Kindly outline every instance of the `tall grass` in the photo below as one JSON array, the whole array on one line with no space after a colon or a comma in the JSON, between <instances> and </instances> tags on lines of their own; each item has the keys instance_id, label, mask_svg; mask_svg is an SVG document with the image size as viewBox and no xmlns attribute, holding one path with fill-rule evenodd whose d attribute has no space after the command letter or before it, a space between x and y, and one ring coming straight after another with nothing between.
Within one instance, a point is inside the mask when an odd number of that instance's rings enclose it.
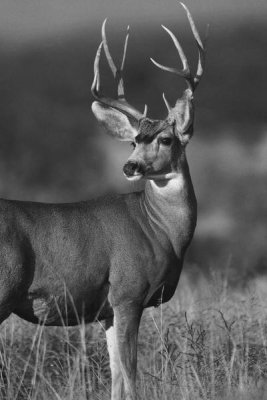
<instances>
[{"instance_id":1,"label":"tall grass","mask_svg":"<svg viewBox=\"0 0 267 400\"><path fill-rule=\"evenodd\" d=\"M266 376L267 372L267 306L262 299L262 280L253 282L247 289L240 291L230 289L225 278L214 276L210 282L203 278L198 284L193 286L183 274L176 297L169 303L157 309L150 309L145 311L140 329L139 344L138 379L137 383L139 398L160 400L179 399L189 400L204 399L261 399L267 396ZM82 325L75 328L51 328L31 325L12 315L1 327L0 336L0 395L1 399L58 400L83 400L110 399L110 371L103 327L100 323L86 326Z\"/></svg>"}]
</instances>

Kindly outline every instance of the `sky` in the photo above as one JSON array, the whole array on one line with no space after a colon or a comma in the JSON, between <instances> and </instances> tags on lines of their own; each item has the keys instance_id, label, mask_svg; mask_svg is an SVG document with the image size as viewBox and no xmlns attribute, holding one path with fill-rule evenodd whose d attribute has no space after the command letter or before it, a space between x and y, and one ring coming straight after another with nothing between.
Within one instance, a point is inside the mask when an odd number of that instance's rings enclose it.
<instances>
[{"instance_id":1,"label":"sky","mask_svg":"<svg viewBox=\"0 0 267 400\"><path fill-rule=\"evenodd\" d=\"M48 35L52 35L58 32L62 32L81 29L85 27L98 26L106 16L117 22L123 18L127 24L142 22L149 23L159 22L164 23L169 18L181 18L182 12L177 0L81 0L0 0L0 41L16 41L21 43ZM232 18L238 22L245 18L249 18L252 22L260 18L267 18L267 0L184 0L193 14L199 19L203 18L210 23L215 19L219 19L223 22L230 18Z\"/></svg>"}]
</instances>

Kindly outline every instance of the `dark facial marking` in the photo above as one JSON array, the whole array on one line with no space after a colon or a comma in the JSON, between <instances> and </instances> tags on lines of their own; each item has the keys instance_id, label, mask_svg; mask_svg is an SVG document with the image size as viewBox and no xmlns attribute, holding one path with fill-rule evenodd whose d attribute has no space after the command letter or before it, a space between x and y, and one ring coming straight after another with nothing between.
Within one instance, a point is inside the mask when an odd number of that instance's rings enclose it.
<instances>
[{"instance_id":1,"label":"dark facial marking","mask_svg":"<svg viewBox=\"0 0 267 400\"><path fill-rule=\"evenodd\" d=\"M172 138L170 137L161 137L159 140L160 144L163 144L165 146L170 146L172 143Z\"/></svg>"},{"instance_id":2,"label":"dark facial marking","mask_svg":"<svg viewBox=\"0 0 267 400\"><path fill-rule=\"evenodd\" d=\"M151 143L157 135L169 126L169 125L166 121L158 120L153 120L146 118L145 119L141 121L139 129L139 134L135 137L136 143L142 143L140 142L147 143Z\"/></svg>"}]
</instances>

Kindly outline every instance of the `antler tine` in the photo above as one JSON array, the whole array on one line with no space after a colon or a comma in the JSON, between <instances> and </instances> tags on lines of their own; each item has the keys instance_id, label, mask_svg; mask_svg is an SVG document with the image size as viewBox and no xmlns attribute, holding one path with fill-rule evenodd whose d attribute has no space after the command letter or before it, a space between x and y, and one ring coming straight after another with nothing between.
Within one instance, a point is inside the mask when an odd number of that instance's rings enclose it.
<instances>
[{"instance_id":1,"label":"antler tine","mask_svg":"<svg viewBox=\"0 0 267 400\"><path fill-rule=\"evenodd\" d=\"M102 25L102 41L99 46L97 50L95 59L94 64L94 77L93 82L91 87L91 91L94 98L103 104L114 108L122 112L137 121L139 121L146 116L147 110L146 106L143 114L137 110L126 101L124 93L124 85L122 76L122 72L124 67L128 42L129 32L129 26L127 27L127 31L125 40L123 53L121 65L120 69L117 68L113 60L108 47L105 29L107 19L105 19ZM102 46L104 49L107 60L117 84L118 95L118 99L112 99L108 97L105 97L100 94L100 84L99 61L100 61Z\"/></svg>"},{"instance_id":2,"label":"antler tine","mask_svg":"<svg viewBox=\"0 0 267 400\"><path fill-rule=\"evenodd\" d=\"M204 47L202 43L203 48L200 48L198 45L198 62L197 71L195 77L194 76L195 87L197 86L204 72L205 62L205 57L206 53L205 46ZM206 46L206 42L208 37L209 27L209 23L207 26L204 43L205 43Z\"/></svg>"},{"instance_id":3,"label":"antler tine","mask_svg":"<svg viewBox=\"0 0 267 400\"><path fill-rule=\"evenodd\" d=\"M124 43L123 54L120 68L121 69L117 71L118 75L118 80L119 78L118 85L118 98L125 99L124 86L123 76L122 76L126 58L127 49L128 45L129 33L130 28L129 25L127 27L125 41Z\"/></svg>"},{"instance_id":4,"label":"antler tine","mask_svg":"<svg viewBox=\"0 0 267 400\"><path fill-rule=\"evenodd\" d=\"M197 44L198 48L198 53L199 53L197 70L196 74L194 78L194 89L195 89L199 82L204 72L205 60L205 46L204 46L197 29L192 16L189 10L183 2L180 2L181 6L182 5L186 12L188 20L189 21L192 32ZM205 42L206 42L208 34L208 29L207 29L205 37Z\"/></svg>"},{"instance_id":5,"label":"antler tine","mask_svg":"<svg viewBox=\"0 0 267 400\"><path fill-rule=\"evenodd\" d=\"M177 49L183 65L183 72L187 74L190 74L190 70L188 62L185 54L178 40L171 30L170 30L166 27L163 25L162 24L162 28L168 33L172 40L176 48Z\"/></svg>"},{"instance_id":6,"label":"antler tine","mask_svg":"<svg viewBox=\"0 0 267 400\"><path fill-rule=\"evenodd\" d=\"M168 111L169 113L171 109L171 107L167 99L166 98L165 93L163 93L162 96L165 104Z\"/></svg>"},{"instance_id":7,"label":"antler tine","mask_svg":"<svg viewBox=\"0 0 267 400\"><path fill-rule=\"evenodd\" d=\"M185 5L184 3L180 2L181 6L182 5L186 12L187 16L188 19L191 27L192 32L199 47L204 51L204 47L197 29L194 22L193 18L189 10Z\"/></svg>"},{"instance_id":8,"label":"antler tine","mask_svg":"<svg viewBox=\"0 0 267 400\"><path fill-rule=\"evenodd\" d=\"M172 67L168 67L161 64L157 62L152 58L150 57L151 62L159 68L165 71L169 72L174 73L180 76L185 77L185 73L182 71Z\"/></svg>"},{"instance_id":9,"label":"antler tine","mask_svg":"<svg viewBox=\"0 0 267 400\"><path fill-rule=\"evenodd\" d=\"M182 70L176 69L178 68L167 67L157 62L152 58L149 59L159 68L165 71L169 72L174 73L186 79L187 84L189 88L193 91L193 81L190 70L189 64L186 56L178 40L171 30L170 30L162 24L162 28L168 33L172 40L179 54L180 58L182 62L183 68Z\"/></svg>"},{"instance_id":10,"label":"antler tine","mask_svg":"<svg viewBox=\"0 0 267 400\"><path fill-rule=\"evenodd\" d=\"M183 70L180 70L176 68L168 67L165 66L157 62L152 58L149 59L159 68L165 71L169 72L174 73L184 78L185 78L189 88L192 90L192 79L188 61L182 48L182 47L173 32L163 25L162 24L162 28L168 33L172 40L178 52L183 65Z\"/></svg>"},{"instance_id":11,"label":"antler tine","mask_svg":"<svg viewBox=\"0 0 267 400\"><path fill-rule=\"evenodd\" d=\"M122 58L120 70L123 71L126 58L126 54L128 45L128 42L130 30L130 26L128 25L127 27L125 40L124 45L123 55Z\"/></svg>"},{"instance_id":12,"label":"antler tine","mask_svg":"<svg viewBox=\"0 0 267 400\"><path fill-rule=\"evenodd\" d=\"M149 107L145 104L144 110L142 116L144 118L147 116L148 108Z\"/></svg>"},{"instance_id":13,"label":"antler tine","mask_svg":"<svg viewBox=\"0 0 267 400\"><path fill-rule=\"evenodd\" d=\"M98 93L100 89L100 81L99 66L99 62L101 54L102 46L103 46L103 42L101 42L97 50L95 59L94 64L94 79L91 88L92 93L96 98L98 95Z\"/></svg>"},{"instance_id":14,"label":"antler tine","mask_svg":"<svg viewBox=\"0 0 267 400\"><path fill-rule=\"evenodd\" d=\"M101 32L102 36L102 40L104 47L105 54L109 65L114 77L115 78L116 78L117 70L116 66L114 62L110 53L106 36L105 28L107 20L107 17L103 22Z\"/></svg>"}]
</instances>

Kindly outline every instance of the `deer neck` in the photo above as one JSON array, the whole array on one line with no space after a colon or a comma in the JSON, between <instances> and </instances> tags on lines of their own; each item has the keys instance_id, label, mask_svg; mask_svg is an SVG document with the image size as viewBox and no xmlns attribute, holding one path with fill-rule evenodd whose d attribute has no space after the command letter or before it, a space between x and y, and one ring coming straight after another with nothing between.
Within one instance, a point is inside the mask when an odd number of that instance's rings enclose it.
<instances>
[{"instance_id":1,"label":"deer neck","mask_svg":"<svg viewBox=\"0 0 267 400\"><path fill-rule=\"evenodd\" d=\"M143 208L145 213L154 232L157 236L162 244L171 244L177 256L183 257L184 252L189 244L193 235L196 223L197 205L188 165L185 157L184 161L173 178L165 181L150 180L146 182L143 200Z\"/></svg>"}]
</instances>

